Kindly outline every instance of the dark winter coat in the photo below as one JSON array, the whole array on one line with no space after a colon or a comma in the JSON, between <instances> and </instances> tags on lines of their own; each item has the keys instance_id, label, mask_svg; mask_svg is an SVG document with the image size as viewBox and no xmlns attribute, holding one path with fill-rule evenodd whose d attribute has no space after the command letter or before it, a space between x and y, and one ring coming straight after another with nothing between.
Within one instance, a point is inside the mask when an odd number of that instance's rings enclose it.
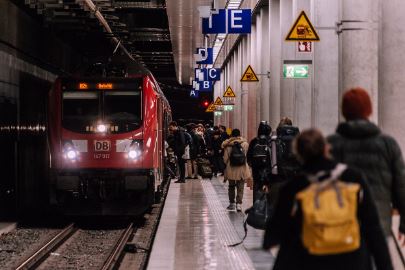
<instances>
[{"instance_id":1,"label":"dark winter coat","mask_svg":"<svg viewBox=\"0 0 405 270\"><path fill-rule=\"evenodd\" d=\"M363 198L358 207L358 217L360 226L361 240L361 245L359 249L353 252L335 255L316 256L309 254L303 245L301 240L302 220L302 213L299 206L295 214L292 216L292 210L295 203L295 195L309 185L309 182L304 175L297 176L292 180L286 183L281 190L278 202L273 216L269 223L265 233L264 246L266 249L276 245L280 245L279 252L273 270L294 270L298 269L307 270L369 270L373 269L370 255L373 256L378 270L384 269L391 270L393 269L384 234L380 225L376 208L368 186L359 172L348 168L340 177L341 181L359 183L363 191ZM320 171L329 171L335 169L336 163L330 160L322 159L304 167L304 173L313 174Z\"/></svg>"},{"instance_id":2,"label":"dark winter coat","mask_svg":"<svg viewBox=\"0 0 405 270\"><path fill-rule=\"evenodd\" d=\"M186 145L186 141L184 131L180 128L179 128L175 131L174 131L173 135L169 141L168 139L168 142L170 146L173 150L175 154L177 157L181 157L184 154Z\"/></svg>"},{"instance_id":3,"label":"dark winter coat","mask_svg":"<svg viewBox=\"0 0 405 270\"><path fill-rule=\"evenodd\" d=\"M336 134L332 135L328 139L332 146L332 153L335 159L361 171L365 174L367 183L368 183L373 194L385 235L389 236L391 231L392 209L391 202L399 211L401 216L400 231L405 234L405 167L400 148L395 140L391 137L381 133L380 129L374 124L365 120L356 120L342 123L338 126Z\"/></svg>"},{"instance_id":4,"label":"dark winter coat","mask_svg":"<svg viewBox=\"0 0 405 270\"><path fill-rule=\"evenodd\" d=\"M190 134L192 138L193 142L193 144L191 148L190 155L190 159L194 160L195 159L196 159L199 153L200 147L200 136L197 135L195 131L191 131Z\"/></svg>"}]
</instances>

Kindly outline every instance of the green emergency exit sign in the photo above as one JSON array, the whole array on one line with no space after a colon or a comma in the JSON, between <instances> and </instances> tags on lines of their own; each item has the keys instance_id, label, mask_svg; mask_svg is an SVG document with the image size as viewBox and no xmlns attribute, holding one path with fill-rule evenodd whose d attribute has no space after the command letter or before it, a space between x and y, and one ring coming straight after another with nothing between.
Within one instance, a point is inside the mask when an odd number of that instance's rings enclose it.
<instances>
[{"instance_id":1,"label":"green emergency exit sign","mask_svg":"<svg viewBox=\"0 0 405 270\"><path fill-rule=\"evenodd\" d=\"M309 67L308 65L288 64L284 64L283 67L283 77L289 79L287 78L297 79L304 78L308 78L309 76Z\"/></svg>"}]
</instances>

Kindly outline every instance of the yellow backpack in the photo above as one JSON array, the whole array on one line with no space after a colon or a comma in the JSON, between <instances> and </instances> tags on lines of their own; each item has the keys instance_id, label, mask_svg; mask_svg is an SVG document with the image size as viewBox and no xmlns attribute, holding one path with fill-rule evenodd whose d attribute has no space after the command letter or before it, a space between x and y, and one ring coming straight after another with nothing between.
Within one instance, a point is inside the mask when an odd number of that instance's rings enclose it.
<instances>
[{"instance_id":1,"label":"yellow backpack","mask_svg":"<svg viewBox=\"0 0 405 270\"><path fill-rule=\"evenodd\" d=\"M346 165L339 164L331 173L328 179L321 182L318 180L327 173L322 172L315 175L307 176L311 183L309 187L298 193L295 197L301 206L303 218L302 233L302 238L303 244L311 255L330 255L354 251L360 247L360 230L357 216L358 196L360 189L360 185L356 183L347 183L339 180L340 176L346 168Z\"/></svg>"}]
</instances>

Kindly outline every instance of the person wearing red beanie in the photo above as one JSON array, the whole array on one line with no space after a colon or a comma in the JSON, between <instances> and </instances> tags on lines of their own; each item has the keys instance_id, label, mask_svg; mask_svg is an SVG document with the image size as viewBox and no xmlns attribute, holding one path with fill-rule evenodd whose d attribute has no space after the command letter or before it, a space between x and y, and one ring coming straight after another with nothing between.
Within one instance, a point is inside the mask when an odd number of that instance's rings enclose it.
<instances>
[{"instance_id":1,"label":"person wearing red beanie","mask_svg":"<svg viewBox=\"0 0 405 270\"><path fill-rule=\"evenodd\" d=\"M342 106L342 113L346 120L367 119L372 113L372 105L371 100L367 91L362 88L358 87L359 88L354 88L348 91L343 95Z\"/></svg>"},{"instance_id":2,"label":"person wearing red beanie","mask_svg":"<svg viewBox=\"0 0 405 270\"><path fill-rule=\"evenodd\" d=\"M405 167L400 148L395 139L381 132L378 126L371 122L369 118L372 113L372 103L367 91L361 88L354 88L344 93L342 101L342 113L347 122L340 123L337 128L336 133L327 138L332 147L332 156L339 162L345 163L352 167L362 171L366 181L369 186L378 210L380 221L386 236L387 241L394 264L401 261L398 255L393 238L391 235L392 217L392 207L397 208L401 216L399 231L399 239L402 245L405 245Z\"/></svg>"}]
</instances>

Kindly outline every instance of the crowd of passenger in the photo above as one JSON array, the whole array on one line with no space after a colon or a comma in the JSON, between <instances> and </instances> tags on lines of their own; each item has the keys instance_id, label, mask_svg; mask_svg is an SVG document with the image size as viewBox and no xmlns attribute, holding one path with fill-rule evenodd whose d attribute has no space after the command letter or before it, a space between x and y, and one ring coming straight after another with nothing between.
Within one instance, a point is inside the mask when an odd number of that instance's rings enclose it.
<instances>
[{"instance_id":1,"label":"crowd of passenger","mask_svg":"<svg viewBox=\"0 0 405 270\"><path fill-rule=\"evenodd\" d=\"M398 237L400 244L405 247L405 166L400 148L395 139L383 133L380 128L369 120L372 113L372 102L366 90L355 87L344 94L342 102L342 113L346 121L339 124L334 134L326 137L316 127L301 131L286 117L282 118L275 131L267 121L260 122L256 137L249 142L242 136L239 129L233 129L228 136L226 127L222 126L211 127L191 123L182 128L172 121L169 128L172 134L168 141L179 161L180 176L176 182L184 183L185 179L210 178L210 172L206 173L202 164L212 168L212 176L223 175L228 184L229 211L242 211L242 203L245 183L253 179L253 203L265 197L270 212L265 231L263 246L266 250L278 246L277 258L273 269L393 269L392 258L399 255L394 244L394 237ZM392 235L392 215L395 208L401 216L399 228Z\"/></svg>"}]
</instances>

